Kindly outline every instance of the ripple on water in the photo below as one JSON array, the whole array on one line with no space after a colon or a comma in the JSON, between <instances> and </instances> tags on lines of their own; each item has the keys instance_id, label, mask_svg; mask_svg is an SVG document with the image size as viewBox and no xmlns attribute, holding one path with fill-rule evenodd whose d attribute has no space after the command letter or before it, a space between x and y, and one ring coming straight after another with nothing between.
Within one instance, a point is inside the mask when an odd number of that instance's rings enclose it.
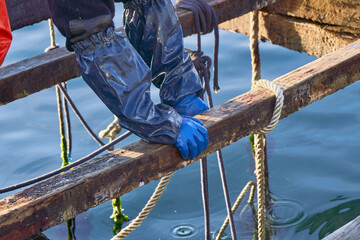
<instances>
[{"instance_id":1,"label":"ripple on water","mask_svg":"<svg viewBox=\"0 0 360 240\"><path fill-rule=\"evenodd\" d=\"M189 238L194 236L198 234L199 231L198 230L195 226L187 224L183 224L185 225L179 225L172 228L170 233L171 235L172 236L176 238Z\"/></svg>"},{"instance_id":2,"label":"ripple on water","mask_svg":"<svg viewBox=\"0 0 360 240\"><path fill-rule=\"evenodd\" d=\"M307 214L304 211L304 206L299 202L292 200L285 199L283 200L276 200L268 207L267 211L268 225L272 228L289 228L297 225L305 219Z\"/></svg>"}]
</instances>

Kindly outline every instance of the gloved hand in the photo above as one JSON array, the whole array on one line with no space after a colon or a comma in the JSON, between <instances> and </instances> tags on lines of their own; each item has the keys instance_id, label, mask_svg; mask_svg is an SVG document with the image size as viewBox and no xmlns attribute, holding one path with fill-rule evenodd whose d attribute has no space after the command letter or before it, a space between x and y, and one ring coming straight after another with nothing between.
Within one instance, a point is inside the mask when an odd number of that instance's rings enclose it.
<instances>
[{"instance_id":1,"label":"gloved hand","mask_svg":"<svg viewBox=\"0 0 360 240\"><path fill-rule=\"evenodd\" d=\"M191 159L191 160L200 155L203 150L207 148L209 139L207 130L201 125L203 125L200 120L189 117L183 116L181 128L179 133L174 143L174 144L178 149L182 158L187 159Z\"/></svg>"},{"instance_id":2,"label":"gloved hand","mask_svg":"<svg viewBox=\"0 0 360 240\"><path fill-rule=\"evenodd\" d=\"M193 116L194 116L203 112L209 109L209 108L201 98L194 93L191 94L186 96L182 98L175 102L172 106L180 115Z\"/></svg>"}]
</instances>

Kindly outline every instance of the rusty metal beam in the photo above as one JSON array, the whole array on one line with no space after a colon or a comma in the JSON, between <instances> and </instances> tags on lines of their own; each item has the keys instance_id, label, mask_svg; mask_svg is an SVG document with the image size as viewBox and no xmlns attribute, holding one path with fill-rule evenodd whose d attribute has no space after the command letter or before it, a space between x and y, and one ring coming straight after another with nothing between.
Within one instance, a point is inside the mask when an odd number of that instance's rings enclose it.
<instances>
[{"instance_id":1,"label":"rusty metal beam","mask_svg":"<svg viewBox=\"0 0 360 240\"><path fill-rule=\"evenodd\" d=\"M146 183L164 176L164 174L184 167L192 162L181 159L175 147L166 145L149 144L142 141L138 141L104 156L96 158L81 166L42 182L16 194L0 200L0 239L5 240L23 239L74 217L89 209L116 197L120 196ZM310 104L347 86L360 79L360 40L344 48L321 58L274 80L284 91L284 106L282 114L283 118ZM234 142L254 131L267 125L271 118L275 102L275 96L270 90L262 89L255 89L232 99L196 117L204 121L204 126L208 129L210 138L209 147L201 154L201 158Z\"/></svg>"}]
</instances>

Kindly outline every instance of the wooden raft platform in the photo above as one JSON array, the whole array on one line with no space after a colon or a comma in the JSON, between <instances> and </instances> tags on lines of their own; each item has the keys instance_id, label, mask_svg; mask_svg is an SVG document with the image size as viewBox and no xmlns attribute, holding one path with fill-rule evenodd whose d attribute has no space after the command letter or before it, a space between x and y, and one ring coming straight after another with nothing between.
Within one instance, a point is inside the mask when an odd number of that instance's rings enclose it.
<instances>
[{"instance_id":1,"label":"wooden raft platform","mask_svg":"<svg viewBox=\"0 0 360 240\"><path fill-rule=\"evenodd\" d=\"M285 0L214 0L208 1L214 8L223 29L249 34L248 12L268 6L260 11L260 37L275 43L297 51L304 51L311 55L324 57L273 81L283 88L285 97L282 118L315 101L333 93L360 79L360 41L356 41L360 36L360 2L356 0L321 1ZM26 189L21 192L0 201L0 239L23 239L47 229L115 197L120 196L146 183L161 177L166 173L184 167L192 162L181 159L174 147L161 145L148 144L142 141L138 141L114 152L95 159L79 167ZM239 96L196 117L203 120L209 131L210 139L209 148L202 153L201 158L214 152L249 134L256 129L264 127L270 120L275 98L270 90L258 89ZM0 68L0 106L52 86L79 76L74 54L61 48L8 66ZM12 29L18 29L50 18L47 0L6 0ZM184 36L192 35L195 31L193 14L187 11L176 9L183 28ZM325 239L354 239L343 237L356 233L346 225ZM352 228L359 225L359 217L349 224ZM353 42L354 43L338 51L324 56Z\"/></svg>"},{"instance_id":2,"label":"wooden raft platform","mask_svg":"<svg viewBox=\"0 0 360 240\"><path fill-rule=\"evenodd\" d=\"M273 43L298 51L307 53L314 56L320 57L343 47L355 41L360 38L360 1L356 0L339 0L335 1L327 0L318 1L314 0L309 1L299 0L280 0L275 3L261 10L259 14L259 38L270 41ZM250 16L248 14L230 20L220 24L220 28L231 31L243 33L249 36L249 22Z\"/></svg>"},{"instance_id":3,"label":"wooden raft platform","mask_svg":"<svg viewBox=\"0 0 360 240\"><path fill-rule=\"evenodd\" d=\"M360 233L360 216L359 216L353 220L337 230L323 239L324 240L354 240L359 239Z\"/></svg>"},{"instance_id":4,"label":"wooden raft platform","mask_svg":"<svg viewBox=\"0 0 360 240\"><path fill-rule=\"evenodd\" d=\"M1 239L6 240L22 239L42 231L76 216L89 209L114 198L122 195L144 184L161 177L168 172L182 168L193 162L182 160L174 146L149 144L142 141L138 141L114 152L94 159L65 173L42 182L14 195L0 200L0 227ZM283 118L310 104L347 86L360 79L360 40L340 50L316 60L273 81L284 90L284 106L281 118ZM255 89L239 96L196 117L204 121L204 126L208 129L210 138L209 147L201 154L200 159L246 136L255 130L266 126L270 120L275 102L275 96L271 91L264 89Z\"/></svg>"}]
</instances>

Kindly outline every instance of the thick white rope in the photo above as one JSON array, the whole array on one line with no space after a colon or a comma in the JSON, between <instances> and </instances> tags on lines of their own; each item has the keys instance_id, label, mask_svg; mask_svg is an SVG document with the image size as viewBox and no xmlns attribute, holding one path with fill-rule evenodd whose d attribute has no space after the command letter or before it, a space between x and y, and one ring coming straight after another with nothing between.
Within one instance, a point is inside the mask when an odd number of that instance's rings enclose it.
<instances>
[{"instance_id":1,"label":"thick white rope","mask_svg":"<svg viewBox=\"0 0 360 240\"><path fill-rule=\"evenodd\" d=\"M283 105L283 93L282 89L278 86L269 81L265 80L259 80L255 82L254 87L263 87L268 89L274 91L276 98L275 108L274 109L272 118L269 124L264 128L260 130L254 134L255 163L257 184L258 208L258 240L265 240L265 232L266 234L265 225L266 214L265 193L265 168L264 164L265 160L265 135L273 130L277 124L280 118Z\"/></svg>"},{"instance_id":2,"label":"thick white rope","mask_svg":"<svg viewBox=\"0 0 360 240\"><path fill-rule=\"evenodd\" d=\"M149 214L158 201L171 178L174 172L173 172L166 174L160 181L154 192L146 205L139 214L128 226L121 230L118 234L114 236L111 240L122 240L138 227L141 225L141 224Z\"/></svg>"},{"instance_id":3,"label":"thick white rope","mask_svg":"<svg viewBox=\"0 0 360 240\"><path fill-rule=\"evenodd\" d=\"M254 194L254 188L256 187L256 183L255 183L251 181L249 182L248 182L246 186L245 186L236 200L231 210L232 212L233 213L234 213L240 204L242 200L248 191L251 189L248 202L249 204L252 203ZM228 226L229 220L229 216L227 216L216 238L216 240L221 240L227 226Z\"/></svg>"},{"instance_id":4,"label":"thick white rope","mask_svg":"<svg viewBox=\"0 0 360 240\"><path fill-rule=\"evenodd\" d=\"M273 113L272 119L271 120L267 127L264 128L259 130L258 133L267 134L271 132L276 126L280 118L283 105L283 101L284 97L283 96L283 92L281 88L275 84L267 80L262 79L255 82L255 88L258 87L262 87L271 90L275 93L276 97L276 101L275 106Z\"/></svg>"},{"instance_id":5,"label":"thick white rope","mask_svg":"<svg viewBox=\"0 0 360 240\"><path fill-rule=\"evenodd\" d=\"M276 96L276 101L273 116L268 126L254 133L254 146L255 170L257 182L258 211L257 212L258 226L257 224L258 232L258 240L265 240L266 235L265 222L266 217L265 184L265 146L266 142L264 134L271 132L275 127L280 119L283 102L283 93L280 87L266 80L260 80L261 76L260 58L258 42L259 28L259 10L251 11L250 18L250 45L252 64L252 89L259 87L263 87L274 91Z\"/></svg>"},{"instance_id":6,"label":"thick white rope","mask_svg":"<svg viewBox=\"0 0 360 240\"><path fill-rule=\"evenodd\" d=\"M115 115L114 114L114 118L113 122L110 123L106 129L100 131L99 133L99 137L102 138L109 138L109 142L113 141L120 132L121 132L122 128L119 124L118 119L119 118ZM114 150L114 146L108 149L110 150Z\"/></svg>"}]
</instances>

